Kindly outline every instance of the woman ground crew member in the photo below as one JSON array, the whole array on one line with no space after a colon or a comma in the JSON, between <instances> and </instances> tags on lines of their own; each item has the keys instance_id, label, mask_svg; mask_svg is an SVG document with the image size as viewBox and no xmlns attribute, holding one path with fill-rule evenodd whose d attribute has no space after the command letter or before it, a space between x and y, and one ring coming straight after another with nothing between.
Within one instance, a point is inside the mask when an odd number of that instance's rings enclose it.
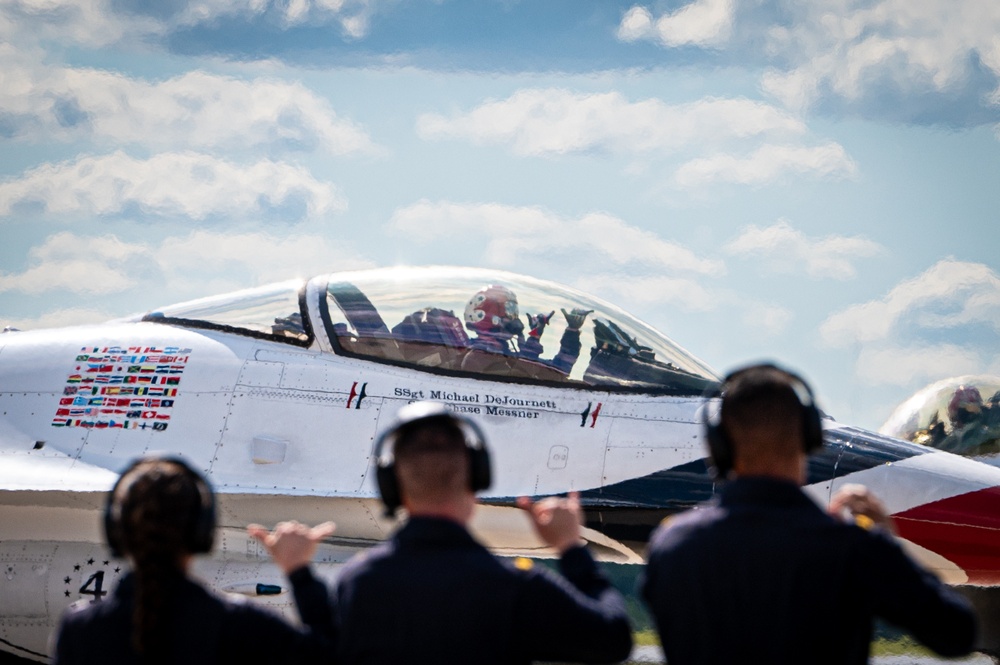
<instances>
[{"instance_id":1,"label":"woman ground crew member","mask_svg":"<svg viewBox=\"0 0 1000 665\"><path fill-rule=\"evenodd\" d=\"M211 551L215 528L215 499L208 482L179 458L141 458L125 470L108 496L104 522L107 540L113 555L128 557L132 568L106 600L72 604L63 616L56 637L53 665L120 664L166 665L171 664L196 665L226 662L273 664L318 662L329 659L330 641L308 627L294 628L277 615L248 602L216 596L186 575L193 555Z\"/></svg>"}]
</instances>

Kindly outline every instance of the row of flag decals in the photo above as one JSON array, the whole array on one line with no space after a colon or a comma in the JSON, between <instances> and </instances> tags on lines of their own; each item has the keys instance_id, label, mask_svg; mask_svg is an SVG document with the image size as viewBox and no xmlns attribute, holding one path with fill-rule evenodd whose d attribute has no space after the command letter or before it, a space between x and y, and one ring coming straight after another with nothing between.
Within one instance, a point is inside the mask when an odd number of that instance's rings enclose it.
<instances>
[{"instance_id":1,"label":"row of flag decals","mask_svg":"<svg viewBox=\"0 0 1000 665\"><path fill-rule=\"evenodd\" d=\"M82 347L76 356L72 371L69 373L51 425L57 427L80 427L92 429L134 429L163 431L167 429L180 382L192 350L188 348L168 346L143 346L125 347L114 346L110 347Z\"/></svg>"}]
</instances>

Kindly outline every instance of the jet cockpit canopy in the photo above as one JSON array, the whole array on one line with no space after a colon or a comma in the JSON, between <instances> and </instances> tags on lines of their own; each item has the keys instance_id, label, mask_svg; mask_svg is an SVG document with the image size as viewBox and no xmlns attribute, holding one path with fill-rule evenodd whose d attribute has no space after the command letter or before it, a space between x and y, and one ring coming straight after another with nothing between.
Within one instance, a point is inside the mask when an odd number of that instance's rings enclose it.
<instances>
[{"instance_id":1,"label":"jet cockpit canopy","mask_svg":"<svg viewBox=\"0 0 1000 665\"><path fill-rule=\"evenodd\" d=\"M1000 452L1000 375L968 375L947 378L924 387L896 408L893 413L880 429L881 433L970 457L995 456Z\"/></svg>"},{"instance_id":2,"label":"jet cockpit canopy","mask_svg":"<svg viewBox=\"0 0 1000 665\"><path fill-rule=\"evenodd\" d=\"M330 346L337 354L430 372L525 383L557 384L566 387L699 395L716 386L720 378L712 369L653 328L611 304L565 286L512 273L455 267L393 268L337 273L314 278L309 289L300 279L165 307L145 315L141 320L213 329L310 347L315 336L309 321L321 320ZM320 295L315 302L307 302L306 291ZM310 319L308 307L318 307L318 316Z\"/></svg>"},{"instance_id":3,"label":"jet cockpit canopy","mask_svg":"<svg viewBox=\"0 0 1000 665\"><path fill-rule=\"evenodd\" d=\"M551 383L581 387L701 394L719 380L711 369L656 330L613 305L562 285L511 273L463 268L393 268L331 275L327 279L325 302L321 301L324 324L337 353L443 373L486 375L493 380Z\"/></svg>"}]
</instances>

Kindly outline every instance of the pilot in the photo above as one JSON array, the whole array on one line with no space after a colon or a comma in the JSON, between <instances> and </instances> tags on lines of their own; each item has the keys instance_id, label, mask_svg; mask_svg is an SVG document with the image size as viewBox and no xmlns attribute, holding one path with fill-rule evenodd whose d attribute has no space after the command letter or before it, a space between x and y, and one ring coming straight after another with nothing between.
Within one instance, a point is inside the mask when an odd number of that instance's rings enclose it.
<instances>
[{"instance_id":1,"label":"pilot","mask_svg":"<svg viewBox=\"0 0 1000 665\"><path fill-rule=\"evenodd\" d=\"M324 631L292 627L279 616L257 606L216 596L187 575L193 556L212 550L215 526L215 499L206 480L179 458L149 457L136 460L120 477L107 499L104 522L107 540L113 555L127 557L132 567L109 597L71 604L62 617L55 639L53 665L166 663L192 665L227 662L270 664L328 661L333 651L333 639ZM302 549L315 548L318 540L332 531L332 523L299 533Z\"/></svg>"},{"instance_id":2,"label":"pilot","mask_svg":"<svg viewBox=\"0 0 1000 665\"><path fill-rule=\"evenodd\" d=\"M378 489L389 513L405 506L409 519L387 541L352 559L341 571L331 595L332 620L340 637L338 661L347 664L474 663L478 665L524 663L536 660L585 663L616 662L629 656L631 636L623 598L600 572L581 538L581 510L577 496L547 498L535 503L523 497L518 501L542 542L557 551L564 579L527 559L499 559L478 542L466 528L476 507L475 493L490 485L490 462L484 439L476 424L434 402L417 402L401 408L395 426L380 438L376 448ZM276 562L287 570L309 562L306 554L296 555L294 545L302 536L278 533L272 542Z\"/></svg>"},{"instance_id":3,"label":"pilot","mask_svg":"<svg viewBox=\"0 0 1000 665\"><path fill-rule=\"evenodd\" d=\"M948 410L949 418L954 429L960 429L973 422L982 415L984 408L984 403L979 389L972 385L961 385L955 391L949 403Z\"/></svg>"},{"instance_id":4,"label":"pilot","mask_svg":"<svg viewBox=\"0 0 1000 665\"><path fill-rule=\"evenodd\" d=\"M846 485L832 497L828 515L800 488L807 480L807 455L823 446L821 418L808 386L797 376L768 363L737 370L724 379L720 411L713 415L706 404L705 434L717 477L726 479L717 498L702 507L673 517L654 531L640 588L653 615L669 665L751 663L867 663L876 616L909 632L921 643L945 657L970 653L976 638L975 615L964 599L910 559L893 539L893 523L882 504L861 485Z\"/></svg>"},{"instance_id":5,"label":"pilot","mask_svg":"<svg viewBox=\"0 0 1000 665\"><path fill-rule=\"evenodd\" d=\"M947 411L951 429L946 435L938 437L933 443L940 449L965 455L975 455L992 454L1000 451L1000 409L997 404L998 396L994 395L988 403L984 402L981 392L976 386L963 384L956 389L949 402Z\"/></svg>"},{"instance_id":6,"label":"pilot","mask_svg":"<svg viewBox=\"0 0 1000 665\"><path fill-rule=\"evenodd\" d=\"M528 315L529 331L527 338L523 334L525 327L519 316L519 309L516 294L509 288L499 285L488 285L475 293L467 303L464 313L465 326L476 335L470 339L470 346L473 350L528 359L557 370L562 376L556 375L552 378L561 378L569 374L581 351L580 330L588 316L594 310L574 309L569 312L561 310L567 322L567 326L560 341L560 351L550 360L539 358L544 351L541 341L542 334L554 315L554 311L547 314ZM506 373L495 367L497 359L470 353L463 362L462 369L475 372Z\"/></svg>"}]
</instances>

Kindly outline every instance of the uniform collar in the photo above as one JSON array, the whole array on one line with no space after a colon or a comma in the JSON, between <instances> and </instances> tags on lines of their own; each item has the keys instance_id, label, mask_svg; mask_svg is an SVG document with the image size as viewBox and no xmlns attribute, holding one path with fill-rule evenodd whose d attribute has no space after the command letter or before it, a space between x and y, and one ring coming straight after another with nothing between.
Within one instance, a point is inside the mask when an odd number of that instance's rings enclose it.
<instances>
[{"instance_id":1,"label":"uniform collar","mask_svg":"<svg viewBox=\"0 0 1000 665\"><path fill-rule=\"evenodd\" d=\"M818 509L816 505L802 490L797 484L789 481L764 477L741 477L725 482L720 491L720 504L724 507L740 505L793 506L811 506Z\"/></svg>"},{"instance_id":2,"label":"uniform collar","mask_svg":"<svg viewBox=\"0 0 1000 665\"><path fill-rule=\"evenodd\" d=\"M428 544L433 543L456 544L476 544L475 540L464 526L450 519L431 517L411 517L404 526L397 531L395 538L400 544Z\"/></svg>"},{"instance_id":3,"label":"uniform collar","mask_svg":"<svg viewBox=\"0 0 1000 665\"><path fill-rule=\"evenodd\" d=\"M137 584L137 578L134 570L129 570L120 579L114 591L114 595L118 598L125 601L129 601L135 596ZM176 593L187 593L193 588L201 588L197 584L180 571L172 571L169 576L169 580L166 587Z\"/></svg>"}]
</instances>

